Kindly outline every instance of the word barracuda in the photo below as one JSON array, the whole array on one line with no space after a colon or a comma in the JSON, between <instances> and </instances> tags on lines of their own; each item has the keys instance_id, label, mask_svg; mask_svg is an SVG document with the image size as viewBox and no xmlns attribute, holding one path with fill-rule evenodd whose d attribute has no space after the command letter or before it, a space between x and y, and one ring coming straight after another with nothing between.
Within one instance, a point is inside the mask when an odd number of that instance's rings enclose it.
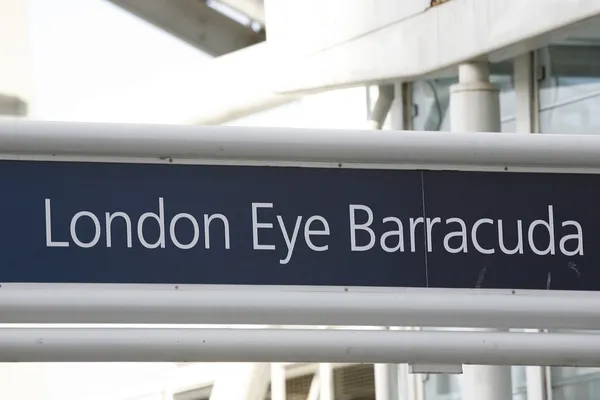
<instances>
[{"instance_id":1,"label":"word barracuda","mask_svg":"<svg viewBox=\"0 0 600 400\"><path fill-rule=\"evenodd\" d=\"M455 216L445 218L418 216L402 219L395 216L379 216L381 230L374 227L376 218L372 208L365 204L348 204L348 215L347 247L352 252L382 251L386 253L423 252L417 245L417 238L426 235L425 245L427 253L442 251L453 254L475 252L489 256L498 252L508 255L530 253L540 256L560 254L567 256L582 256L584 251L584 237L582 225L574 220L556 221L553 204L547 206L547 218L534 220L527 225L520 219L508 221L486 217L478 219L468 227L463 218ZM52 198L45 199L45 227L47 247L68 247L72 245L85 249L100 247L125 246L129 248L137 246L150 250L161 249L172 246L184 251L203 246L205 250L218 245L229 251L232 247L231 232L235 230L226 214L219 213L207 214L194 214L189 210L166 217L166 200L160 196L157 211L148 211L136 216L122 211L110 212L99 215L83 209L74 213L69 222L69 232L57 232L53 231ZM276 203L251 203L248 208L248 220L252 227L251 245L253 250L277 252L280 256L279 264L289 264L298 245L305 246L313 252L325 252L329 250L328 237L342 230L337 226L332 226L323 215L298 216L291 222L285 221L281 214L277 214L274 219L261 215L267 209L276 209ZM269 230L275 230L283 239L286 248L280 248L261 239L261 234ZM116 224L121 224L126 230L118 238L113 231ZM178 231L185 223L190 234L182 234ZM481 244L480 235L485 235L488 243L485 247ZM516 243L506 243L505 237L516 237ZM152 237L147 231L150 224L154 224ZM489 237L494 237L495 246L489 244ZM85 234L80 233L84 226ZM436 236L441 240L436 243Z\"/></svg>"}]
</instances>

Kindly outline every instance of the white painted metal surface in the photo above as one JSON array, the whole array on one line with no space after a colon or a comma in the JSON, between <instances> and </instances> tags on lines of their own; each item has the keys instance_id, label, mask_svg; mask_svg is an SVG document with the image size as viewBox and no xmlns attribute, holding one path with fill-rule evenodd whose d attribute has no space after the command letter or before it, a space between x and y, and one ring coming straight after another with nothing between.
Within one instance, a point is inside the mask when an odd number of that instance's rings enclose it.
<instances>
[{"instance_id":1,"label":"white painted metal surface","mask_svg":"<svg viewBox=\"0 0 600 400\"><path fill-rule=\"evenodd\" d=\"M331 166L352 164L367 167L374 165L383 168L421 168L494 169L514 171L531 170L600 172L600 135L535 135L480 133L454 133L405 131L392 134L383 131L361 130L333 130L266 128L177 126L156 125L63 123L8 119L0 121L0 154L13 158L17 155L55 159L59 157L86 160L101 158L110 161L132 161L136 158L154 162L219 162L275 164L279 163L293 165L310 162Z\"/></svg>"},{"instance_id":2,"label":"white painted metal surface","mask_svg":"<svg viewBox=\"0 0 600 400\"><path fill-rule=\"evenodd\" d=\"M403 331L305 330L221 329L145 329L105 328L101 329L69 328L33 329L9 328L0 330L0 362L84 362L183 361L230 362L337 362L461 364L526 365L531 364L593 366L600 366L600 336L592 334L544 334L544 341L537 334L519 333L447 332L423 331L419 332Z\"/></svg>"},{"instance_id":3,"label":"white painted metal surface","mask_svg":"<svg viewBox=\"0 0 600 400\"><path fill-rule=\"evenodd\" d=\"M216 10L204 1L188 0L108 0L161 29L213 56L219 56L233 52L258 43L265 40L264 32L256 32L251 27L239 22Z\"/></svg>"},{"instance_id":4,"label":"white painted metal surface","mask_svg":"<svg viewBox=\"0 0 600 400\"><path fill-rule=\"evenodd\" d=\"M177 289L171 287L144 287L104 288L100 285L29 285L25 288L13 287L9 284L0 288L0 323L110 323L133 324L244 324L287 325L414 326L520 328L600 329L600 294L551 291L527 292L502 290L403 289L299 287L267 287L263 288L182 286Z\"/></svg>"},{"instance_id":5,"label":"white painted metal surface","mask_svg":"<svg viewBox=\"0 0 600 400\"><path fill-rule=\"evenodd\" d=\"M463 63L459 67L459 82L450 88L450 107L451 129L454 132L501 132L500 105L499 89L489 82L490 73L487 61Z\"/></svg>"},{"instance_id":6,"label":"white painted metal surface","mask_svg":"<svg viewBox=\"0 0 600 400\"><path fill-rule=\"evenodd\" d=\"M374 364L375 384L376 400L397 400L399 395L398 378L398 364Z\"/></svg>"},{"instance_id":7,"label":"white painted metal surface","mask_svg":"<svg viewBox=\"0 0 600 400\"><path fill-rule=\"evenodd\" d=\"M320 364L317 375L319 378L319 400L335 400L334 366L329 361L331 360L323 360L323 363Z\"/></svg>"},{"instance_id":8,"label":"white painted metal surface","mask_svg":"<svg viewBox=\"0 0 600 400\"><path fill-rule=\"evenodd\" d=\"M545 1L499 0L450 0L432 8L429 0L409 0L400 2L392 0L358 0L351 3L342 0L330 1L326 7L318 0L266 0L267 16L270 43L286 56L282 57L279 70L278 89L282 92L306 91L395 79L408 80L455 66L460 63L489 54L493 60L506 59L547 44L552 40L561 39L579 24L586 23L600 15L600 3L594 0L549 0ZM311 20L310 29L304 28L307 20Z\"/></svg>"}]
</instances>

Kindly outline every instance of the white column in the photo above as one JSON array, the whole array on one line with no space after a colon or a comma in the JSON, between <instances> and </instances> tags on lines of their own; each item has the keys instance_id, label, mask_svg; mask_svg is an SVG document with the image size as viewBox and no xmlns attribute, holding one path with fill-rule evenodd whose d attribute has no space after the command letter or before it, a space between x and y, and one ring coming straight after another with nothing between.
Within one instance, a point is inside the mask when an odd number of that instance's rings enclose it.
<instances>
[{"instance_id":1,"label":"white column","mask_svg":"<svg viewBox=\"0 0 600 400\"><path fill-rule=\"evenodd\" d=\"M29 56L27 21L27 0L0 0L0 7L0 115L24 115L26 111L26 104L30 101L31 93L31 80Z\"/></svg>"},{"instance_id":2,"label":"white column","mask_svg":"<svg viewBox=\"0 0 600 400\"><path fill-rule=\"evenodd\" d=\"M375 386L376 400L398 400L399 392L398 378L399 374L398 364L375 364L374 368L375 376Z\"/></svg>"},{"instance_id":3,"label":"white column","mask_svg":"<svg viewBox=\"0 0 600 400\"><path fill-rule=\"evenodd\" d=\"M459 65L459 83L452 86L450 107L451 115L451 132L500 132L501 128L499 97L499 90L489 81L490 73L487 61L475 61ZM462 400L512 400L511 370L508 366L472 366L464 366L461 382Z\"/></svg>"},{"instance_id":4,"label":"white column","mask_svg":"<svg viewBox=\"0 0 600 400\"><path fill-rule=\"evenodd\" d=\"M527 400L547 400L549 396L548 395L546 375L547 367L541 366L525 366L527 389ZM541 334L542 330L528 329L527 332Z\"/></svg>"},{"instance_id":5,"label":"white column","mask_svg":"<svg viewBox=\"0 0 600 400\"><path fill-rule=\"evenodd\" d=\"M513 75L516 110L516 133L535 133L539 131L539 121L537 109L539 108L538 101L538 91L534 68L534 57L533 53L527 53L515 57L513 64Z\"/></svg>"},{"instance_id":6,"label":"white column","mask_svg":"<svg viewBox=\"0 0 600 400\"><path fill-rule=\"evenodd\" d=\"M527 392L527 400L547 400L546 386L545 371L545 367L539 366L526 366Z\"/></svg>"},{"instance_id":7,"label":"white column","mask_svg":"<svg viewBox=\"0 0 600 400\"><path fill-rule=\"evenodd\" d=\"M499 99L499 90L489 82L489 66L487 62L476 61L459 65L459 83L451 87L450 115L451 119L451 131L456 132L500 132L501 127Z\"/></svg>"},{"instance_id":8,"label":"white column","mask_svg":"<svg viewBox=\"0 0 600 400\"><path fill-rule=\"evenodd\" d=\"M286 400L286 371L285 364L281 363L271 363L271 400Z\"/></svg>"},{"instance_id":9,"label":"white column","mask_svg":"<svg viewBox=\"0 0 600 400\"><path fill-rule=\"evenodd\" d=\"M333 373L333 364L327 363L320 363L318 372L320 388L319 393L320 393L319 400L334 400L335 398L334 384Z\"/></svg>"}]
</instances>

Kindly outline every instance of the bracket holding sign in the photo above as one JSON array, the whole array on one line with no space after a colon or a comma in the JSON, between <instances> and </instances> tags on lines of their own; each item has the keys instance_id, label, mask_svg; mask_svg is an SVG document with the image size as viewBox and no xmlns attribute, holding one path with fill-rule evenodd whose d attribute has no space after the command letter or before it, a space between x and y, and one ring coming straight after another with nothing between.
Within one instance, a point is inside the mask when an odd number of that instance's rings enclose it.
<instances>
[{"instance_id":1,"label":"bracket holding sign","mask_svg":"<svg viewBox=\"0 0 600 400\"><path fill-rule=\"evenodd\" d=\"M559 329L600 329L600 214L600 137L477 133L461 134L255 128L62 123L9 120L0 122L0 184L5 190L0 199L0 283L0 323L204 324L402 326ZM320 335L311 330L280 330L283 346L272 350L261 347L272 331L158 329L147 331L43 329L21 330L12 327L0 331L0 358L15 360L100 360L114 356L137 360L185 358L250 361L258 357L248 349L261 349L274 360L288 361L297 356L364 362L409 362L416 365L448 365L468 363L571 365L597 365L590 349L600 345L600 336L589 334L529 334L477 332L377 332L334 330ZM425 349L425 338L438 340L441 351L434 354ZM215 344L204 356L199 353L199 336ZM130 353L103 352L109 346L132 346ZM317 351L334 343L347 345L329 353ZM533 352L544 347L556 355ZM454 352L448 349L457 343L465 344ZM180 342L183 353L169 347ZM414 347L400 347L403 340ZM34 343L45 350L36 353Z\"/></svg>"}]
</instances>

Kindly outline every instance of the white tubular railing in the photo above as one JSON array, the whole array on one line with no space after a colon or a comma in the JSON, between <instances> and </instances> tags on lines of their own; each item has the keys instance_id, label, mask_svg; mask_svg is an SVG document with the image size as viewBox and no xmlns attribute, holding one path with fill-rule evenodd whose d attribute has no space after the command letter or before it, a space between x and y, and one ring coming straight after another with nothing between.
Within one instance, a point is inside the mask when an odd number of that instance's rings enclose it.
<instances>
[{"instance_id":1,"label":"white tubular railing","mask_svg":"<svg viewBox=\"0 0 600 400\"><path fill-rule=\"evenodd\" d=\"M61 328L31 329L9 328L0 330L0 362L268 362L346 362L430 364L458 365L463 364L508 365L551 365L600 366L600 335L587 334L547 334L490 332L390 331L253 329L133 329L115 328L109 329Z\"/></svg>"},{"instance_id":2,"label":"white tubular railing","mask_svg":"<svg viewBox=\"0 0 600 400\"><path fill-rule=\"evenodd\" d=\"M595 293L528 291L494 291L427 289L384 290L353 288L303 288L197 287L189 286L158 288L104 288L100 285L78 287L69 285L17 287L5 285L0 290L0 324L14 323L171 324L251 324L274 325L411 326L520 328L543 329L600 329L600 295Z\"/></svg>"}]
</instances>

